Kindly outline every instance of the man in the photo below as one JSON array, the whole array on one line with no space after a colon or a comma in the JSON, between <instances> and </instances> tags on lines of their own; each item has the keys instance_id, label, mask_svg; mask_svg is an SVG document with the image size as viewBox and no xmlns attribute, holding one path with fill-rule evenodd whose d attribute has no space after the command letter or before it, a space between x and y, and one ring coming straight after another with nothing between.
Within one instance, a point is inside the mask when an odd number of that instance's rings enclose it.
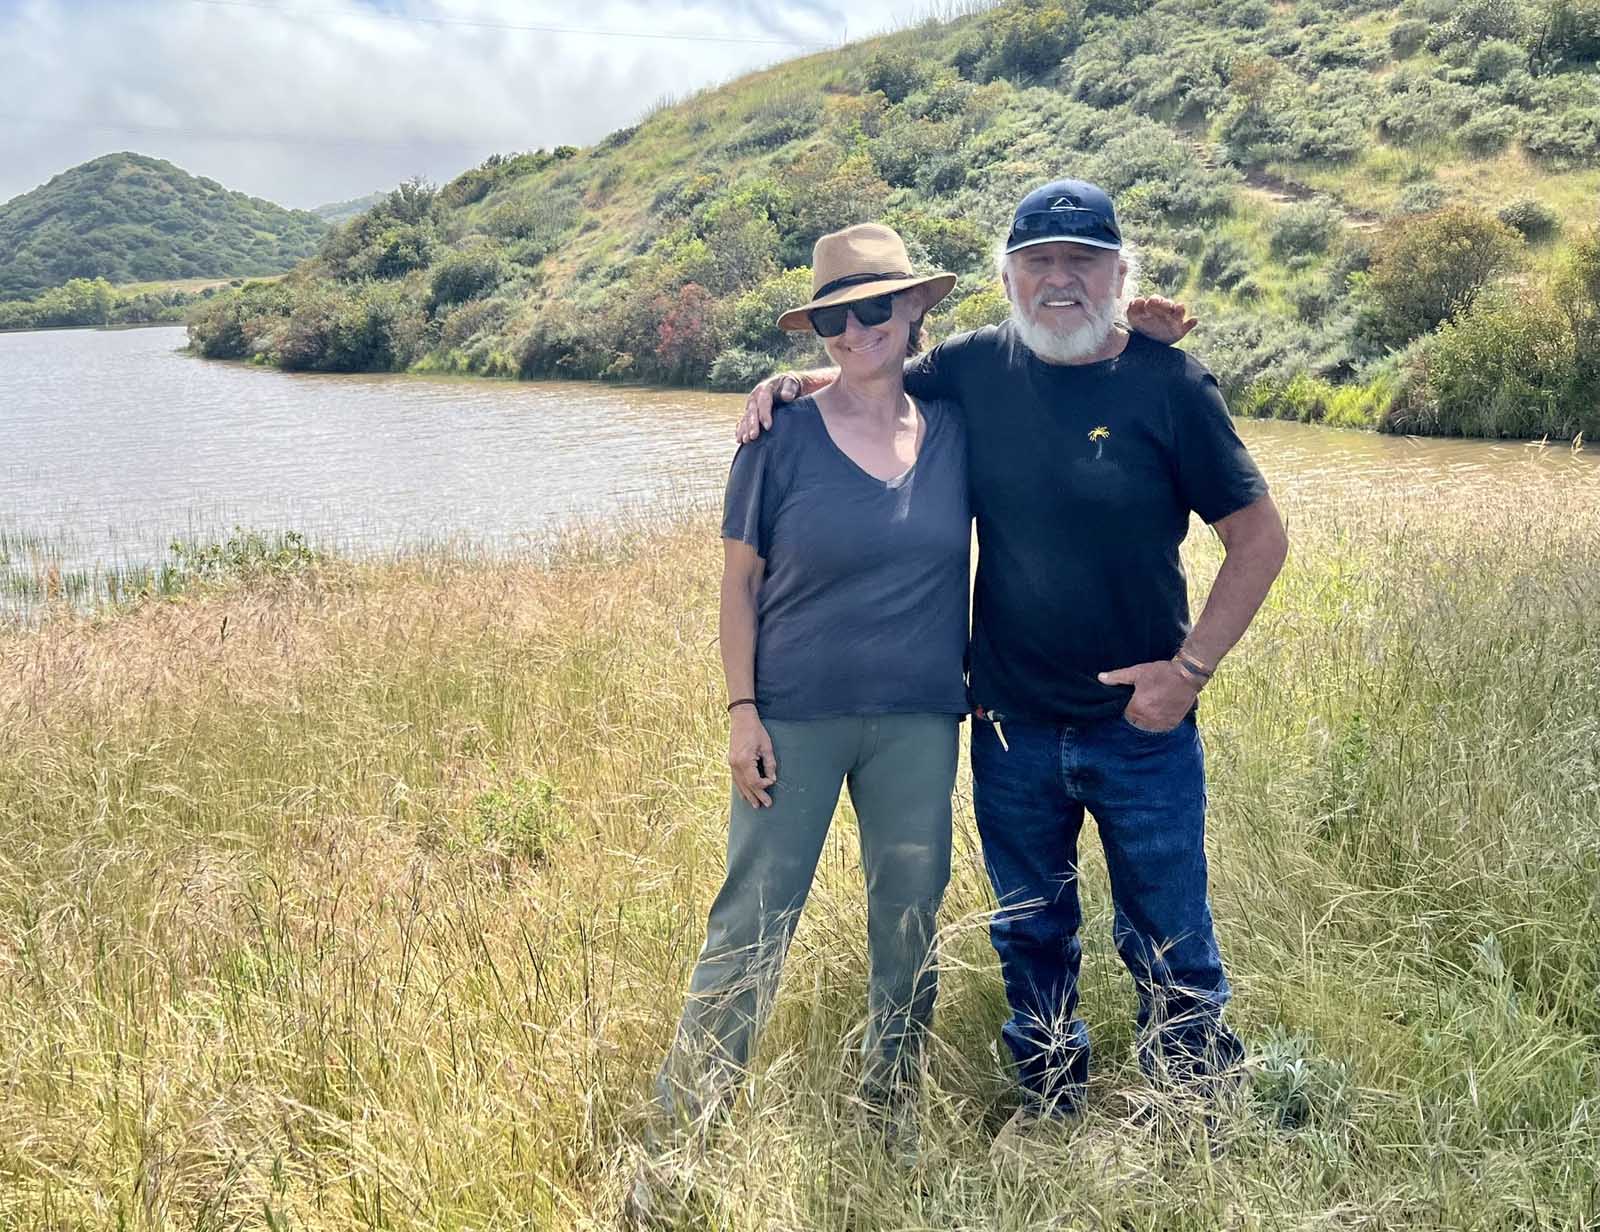
<instances>
[{"instance_id":1,"label":"man","mask_svg":"<svg viewBox=\"0 0 1600 1232\"><path fill-rule=\"evenodd\" d=\"M1080 956L1077 846L1086 809L1096 819L1112 882L1115 943L1138 988L1140 1064L1159 1084L1205 1090L1235 1071L1244 1050L1221 1016L1230 994L1210 914L1203 842L1206 792L1195 699L1250 624L1286 559L1287 534L1263 480L1233 427L1214 377L1185 353L1115 325L1130 273L1112 201L1095 185L1064 179L1031 192L1016 208L1001 268L1013 315L1003 324L952 338L907 365L907 389L917 396L957 398L966 410L971 495L979 546L969 664L975 813L999 909L990 928L1012 1012L1002 1031L1025 1093L1017 1127L1042 1114L1072 1114L1082 1105L1090 1045L1077 1009ZM1210 523L1225 547L1225 559L1199 619L1191 625L1179 550L1193 511ZM753 393L739 432L746 439L769 421L773 391L794 396L823 382L827 373L773 378ZM1168 337L1183 335L1164 304L1154 314Z\"/></svg>"}]
</instances>

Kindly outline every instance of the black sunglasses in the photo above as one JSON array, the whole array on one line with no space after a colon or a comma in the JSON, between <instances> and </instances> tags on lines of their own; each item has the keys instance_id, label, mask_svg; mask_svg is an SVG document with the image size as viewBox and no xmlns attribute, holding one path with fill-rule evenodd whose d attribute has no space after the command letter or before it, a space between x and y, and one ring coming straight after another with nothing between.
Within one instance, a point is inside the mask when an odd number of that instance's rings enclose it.
<instances>
[{"instance_id":1,"label":"black sunglasses","mask_svg":"<svg viewBox=\"0 0 1600 1232\"><path fill-rule=\"evenodd\" d=\"M871 298L813 309L807 313L816 335L825 338L838 337L846 331L848 314L854 313L858 322L863 326L876 326L886 323L893 316L893 305L896 293L888 293Z\"/></svg>"}]
</instances>

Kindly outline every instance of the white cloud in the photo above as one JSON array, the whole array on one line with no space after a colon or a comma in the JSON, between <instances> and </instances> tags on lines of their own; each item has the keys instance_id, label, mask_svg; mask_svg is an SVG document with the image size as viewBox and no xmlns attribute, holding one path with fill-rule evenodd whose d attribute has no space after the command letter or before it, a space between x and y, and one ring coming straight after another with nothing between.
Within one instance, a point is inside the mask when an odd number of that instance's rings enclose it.
<instances>
[{"instance_id":1,"label":"white cloud","mask_svg":"<svg viewBox=\"0 0 1600 1232\"><path fill-rule=\"evenodd\" d=\"M7 70L0 84L0 202L90 157L123 148L152 154L241 190L299 207L356 196L420 173L440 183L493 152L586 143L633 121L658 98L679 96L807 49L763 43L606 37L494 26L549 26L829 44L908 22L929 11L928 0L756 0L664 4L633 0L556 3L539 0L0 0L0 42Z\"/></svg>"}]
</instances>

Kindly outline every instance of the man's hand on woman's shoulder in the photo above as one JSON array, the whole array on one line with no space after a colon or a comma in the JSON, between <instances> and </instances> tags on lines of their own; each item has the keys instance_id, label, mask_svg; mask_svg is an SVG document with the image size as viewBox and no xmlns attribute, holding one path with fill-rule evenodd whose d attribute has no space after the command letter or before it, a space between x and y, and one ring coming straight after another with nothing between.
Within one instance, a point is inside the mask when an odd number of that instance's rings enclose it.
<instances>
[{"instance_id":1,"label":"man's hand on woman's shoulder","mask_svg":"<svg viewBox=\"0 0 1600 1232\"><path fill-rule=\"evenodd\" d=\"M1130 328L1152 339L1169 345L1181 341L1198 323L1198 319L1189 315L1184 304L1159 296L1137 297L1128 304L1127 315Z\"/></svg>"},{"instance_id":2,"label":"man's hand on woman's shoulder","mask_svg":"<svg viewBox=\"0 0 1600 1232\"><path fill-rule=\"evenodd\" d=\"M803 391L801 377L795 372L775 374L760 382L748 395L744 411L736 427L736 439L740 445L755 440L763 431L772 428L772 407L798 399Z\"/></svg>"}]
</instances>

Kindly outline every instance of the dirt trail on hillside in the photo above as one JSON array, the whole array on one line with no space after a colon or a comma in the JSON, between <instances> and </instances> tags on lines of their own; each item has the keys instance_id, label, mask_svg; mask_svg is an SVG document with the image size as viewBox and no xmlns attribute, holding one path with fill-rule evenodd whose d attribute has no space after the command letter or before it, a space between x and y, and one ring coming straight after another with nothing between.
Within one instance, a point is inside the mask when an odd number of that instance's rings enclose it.
<instances>
[{"instance_id":1,"label":"dirt trail on hillside","mask_svg":"<svg viewBox=\"0 0 1600 1232\"><path fill-rule=\"evenodd\" d=\"M1259 168L1243 171L1244 189L1253 196L1276 207L1313 200L1319 195L1314 189ZM1345 227L1355 231L1373 231L1381 225L1381 217L1374 211L1353 208L1343 202L1337 202L1344 216L1342 220ZM1196 140L1190 143L1205 166L1214 169L1218 164L1215 145Z\"/></svg>"}]
</instances>

